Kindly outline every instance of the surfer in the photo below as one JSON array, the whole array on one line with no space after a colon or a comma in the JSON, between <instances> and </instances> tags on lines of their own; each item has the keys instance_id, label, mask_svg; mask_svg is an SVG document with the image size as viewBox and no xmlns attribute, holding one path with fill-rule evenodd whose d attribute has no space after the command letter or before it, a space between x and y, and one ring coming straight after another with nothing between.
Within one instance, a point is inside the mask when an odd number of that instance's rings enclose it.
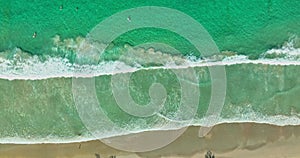
<instances>
[{"instance_id":1,"label":"surfer","mask_svg":"<svg viewBox=\"0 0 300 158\"><path fill-rule=\"evenodd\" d=\"M32 38L36 38L37 34L37 32L34 32L32 36Z\"/></svg>"},{"instance_id":2,"label":"surfer","mask_svg":"<svg viewBox=\"0 0 300 158\"><path fill-rule=\"evenodd\" d=\"M128 22L131 22L131 16L128 16L127 18Z\"/></svg>"}]
</instances>

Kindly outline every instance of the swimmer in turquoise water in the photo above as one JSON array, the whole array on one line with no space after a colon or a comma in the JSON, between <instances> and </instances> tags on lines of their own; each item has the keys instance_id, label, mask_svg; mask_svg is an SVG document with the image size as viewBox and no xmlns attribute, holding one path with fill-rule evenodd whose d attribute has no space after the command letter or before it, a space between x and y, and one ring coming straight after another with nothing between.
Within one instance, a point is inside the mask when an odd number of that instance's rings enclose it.
<instances>
[{"instance_id":1,"label":"swimmer in turquoise water","mask_svg":"<svg viewBox=\"0 0 300 158\"><path fill-rule=\"evenodd\" d=\"M32 38L36 38L37 34L35 31L32 36Z\"/></svg>"},{"instance_id":2,"label":"swimmer in turquoise water","mask_svg":"<svg viewBox=\"0 0 300 158\"><path fill-rule=\"evenodd\" d=\"M131 21L131 16L128 16L127 19L130 23Z\"/></svg>"}]
</instances>

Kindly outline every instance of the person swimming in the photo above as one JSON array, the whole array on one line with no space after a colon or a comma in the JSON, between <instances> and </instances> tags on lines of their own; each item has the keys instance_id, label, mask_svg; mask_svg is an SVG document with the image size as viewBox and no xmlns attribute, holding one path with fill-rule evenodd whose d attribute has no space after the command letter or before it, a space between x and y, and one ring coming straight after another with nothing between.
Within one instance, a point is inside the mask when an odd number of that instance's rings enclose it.
<instances>
[{"instance_id":1,"label":"person swimming","mask_svg":"<svg viewBox=\"0 0 300 158\"><path fill-rule=\"evenodd\" d=\"M130 23L131 21L131 16L128 16L127 19Z\"/></svg>"},{"instance_id":2,"label":"person swimming","mask_svg":"<svg viewBox=\"0 0 300 158\"><path fill-rule=\"evenodd\" d=\"M36 38L37 34L37 32L34 32L32 36L32 38Z\"/></svg>"}]
</instances>

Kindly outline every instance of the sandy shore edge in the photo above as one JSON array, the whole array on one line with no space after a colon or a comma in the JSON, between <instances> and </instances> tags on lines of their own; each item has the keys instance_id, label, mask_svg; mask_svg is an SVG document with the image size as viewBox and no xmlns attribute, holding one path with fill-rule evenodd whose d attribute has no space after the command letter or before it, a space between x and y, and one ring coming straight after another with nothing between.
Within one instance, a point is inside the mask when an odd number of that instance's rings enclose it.
<instances>
[{"instance_id":1,"label":"sandy shore edge","mask_svg":"<svg viewBox=\"0 0 300 158\"><path fill-rule=\"evenodd\" d=\"M172 157L177 158L197 158L204 157L205 153L210 150L215 154L216 158L233 158L237 157L250 158L284 158L300 158L300 153L299 149L300 143L300 126L278 126L265 124L249 123L226 123L217 125L204 137L198 137L199 127L191 126L178 138L173 142L162 148L153 151L136 153L119 150L111 147L98 140L78 143L58 144L31 144L27 145L9 144L0 144L0 158L51 158L55 157L60 158L65 158L69 157L76 158L108 158L114 155L118 158L155 158L159 157L170 158ZM138 134L133 134L128 136L118 137L118 140L122 140L129 145L136 136L145 134L146 132ZM168 133L171 135L175 131L157 131L159 132Z\"/></svg>"}]
</instances>

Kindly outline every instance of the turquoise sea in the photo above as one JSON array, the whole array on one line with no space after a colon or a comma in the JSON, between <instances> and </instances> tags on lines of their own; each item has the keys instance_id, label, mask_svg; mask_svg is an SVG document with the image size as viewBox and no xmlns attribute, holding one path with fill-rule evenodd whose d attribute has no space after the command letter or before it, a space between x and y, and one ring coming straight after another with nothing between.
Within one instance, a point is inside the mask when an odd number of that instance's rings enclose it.
<instances>
[{"instance_id":1,"label":"turquoise sea","mask_svg":"<svg viewBox=\"0 0 300 158\"><path fill-rule=\"evenodd\" d=\"M221 123L242 122L251 122L272 124L281 126L290 125L300 125L300 106L297 95L300 91L300 38L300 1L266 0L257 1L219 0L210 1L200 0L183 1L179 0L127 1L114 0L96 1L57 1L33 1L18 0L16 1L0 1L0 143L33 143L81 141L94 139L91 133L102 131L100 137L104 138L143 131L177 129L188 126L210 126ZM126 31L109 43L99 40L91 40L93 31L100 23L125 10L146 6L161 7L177 10L193 19L203 27L211 37L220 52L210 52L212 55L205 55L189 40L183 35L167 29L148 27ZM133 15L125 14L123 21L131 24L142 25L143 14ZM128 105L133 105L140 109L153 110L150 106L155 108L149 115L138 110L133 114L125 110ZM116 22L116 25L107 26L107 36L123 26ZM187 34L197 40L196 30L189 29ZM184 28L190 25L183 19L175 19ZM89 106L93 99L97 100L97 108ZM96 112L103 114L100 118L92 118ZM157 15L168 17L168 13L162 12ZM94 121L98 128L89 128ZM152 97L159 98L157 102L151 102ZM129 97L133 102L125 102ZM190 104L196 106L183 106L183 104ZM160 22L163 26L168 20ZM88 119L89 126L83 116ZM183 73L181 77L176 72ZM117 91L121 91L119 97Z\"/></svg>"}]
</instances>

